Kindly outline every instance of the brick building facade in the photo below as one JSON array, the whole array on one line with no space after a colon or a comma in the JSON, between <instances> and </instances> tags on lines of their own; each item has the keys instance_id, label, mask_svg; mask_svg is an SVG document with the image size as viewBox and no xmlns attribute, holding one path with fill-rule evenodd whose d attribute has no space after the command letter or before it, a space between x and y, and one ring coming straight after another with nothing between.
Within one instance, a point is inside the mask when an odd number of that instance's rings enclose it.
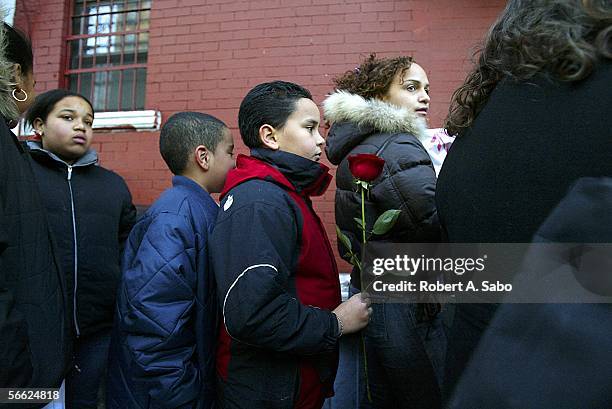
<instances>
[{"instance_id":1,"label":"brick building facade","mask_svg":"<svg viewBox=\"0 0 612 409\"><path fill-rule=\"evenodd\" d=\"M260 82L281 79L297 82L310 89L318 104L332 88L331 79L336 75L357 65L361 58L372 51L384 56L403 54L412 55L427 71L431 85L431 127L439 127L447 111L451 94L462 81L469 66L473 49L505 4L502 0L151 0L148 18L148 56L146 62L146 86L144 90L144 109L160 111L163 121L175 112L185 110L205 111L219 117L233 129L235 140L240 139L237 129L237 111L242 98L250 88ZM71 33L76 0L16 0L15 25L30 35L34 46L37 92L59 87L68 87L67 70L68 40ZM158 152L158 131L96 131L93 147L99 152L103 166L113 169L125 178L137 204L149 205L170 183L170 174ZM314 202L331 238L335 241L334 218L334 188ZM111 0L93 0L85 3L114 4ZM246 153L244 147L238 142L238 152ZM347 271L348 265L343 263L341 269Z\"/></svg>"}]
</instances>

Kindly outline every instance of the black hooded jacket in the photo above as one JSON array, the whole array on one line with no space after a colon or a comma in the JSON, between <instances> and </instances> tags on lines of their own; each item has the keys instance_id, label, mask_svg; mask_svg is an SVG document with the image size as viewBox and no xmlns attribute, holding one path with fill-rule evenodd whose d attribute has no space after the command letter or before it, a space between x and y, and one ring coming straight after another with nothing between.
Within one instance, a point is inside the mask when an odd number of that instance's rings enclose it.
<instances>
[{"instance_id":1,"label":"black hooded jacket","mask_svg":"<svg viewBox=\"0 0 612 409\"><path fill-rule=\"evenodd\" d=\"M52 153L43 149L38 142L29 142L34 170L48 215L50 228L58 244L58 260L66 276L70 316L74 333L80 336L87 336L103 330L110 330L112 326L116 295L121 273L120 269L121 257L125 242L136 219L136 211L127 185L118 174L97 165L98 159L96 152L91 149L71 166Z\"/></svg>"},{"instance_id":2,"label":"black hooded jacket","mask_svg":"<svg viewBox=\"0 0 612 409\"><path fill-rule=\"evenodd\" d=\"M0 388L11 387L59 387L68 364L69 348L64 292L64 282L57 263L45 211L32 169L29 154L9 129L4 119L0 115Z\"/></svg>"},{"instance_id":3,"label":"black hooded jacket","mask_svg":"<svg viewBox=\"0 0 612 409\"><path fill-rule=\"evenodd\" d=\"M414 114L406 110L375 99L367 100L357 95L338 90L324 101L325 117L332 125L327 138L326 153L331 163L337 165L335 209L336 222L342 232L350 238L354 251L359 252L361 231L354 219L361 216L361 196L358 192L348 165L348 156L363 153L375 154L385 160L383 172L373 183L369 200L366 198L366 222L369 231L380 214L391 209L401 210L400 216L392 229L383 236L372 236L369 240L382 240L392 242L435 242L441 239L435 204L436 175L430 157L418 138L425 134L425 124ZM345 257L346 251L339 243L341 256ZM352 284L358 286L359 280L353 275Z\"/></svg>"}]
</instances>

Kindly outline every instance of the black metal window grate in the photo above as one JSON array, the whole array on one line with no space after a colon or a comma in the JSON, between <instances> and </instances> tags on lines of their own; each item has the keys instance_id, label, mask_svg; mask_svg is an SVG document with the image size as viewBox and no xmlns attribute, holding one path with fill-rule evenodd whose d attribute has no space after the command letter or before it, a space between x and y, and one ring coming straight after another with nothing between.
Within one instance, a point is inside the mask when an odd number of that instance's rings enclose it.
<instances>
[{"instance_id":1,"label":"black metal window grate","mask_svg":"<svg viewBox=\"0 0 612 409\"><path fill-rule=\"evenodd\" d=\"M69 89L87 96L92 102L96 111L144 110L145 98L146 70L151 0L73 0L72 32L68 39L67 67L66 74Z\"/></svg>"}]
</instances>

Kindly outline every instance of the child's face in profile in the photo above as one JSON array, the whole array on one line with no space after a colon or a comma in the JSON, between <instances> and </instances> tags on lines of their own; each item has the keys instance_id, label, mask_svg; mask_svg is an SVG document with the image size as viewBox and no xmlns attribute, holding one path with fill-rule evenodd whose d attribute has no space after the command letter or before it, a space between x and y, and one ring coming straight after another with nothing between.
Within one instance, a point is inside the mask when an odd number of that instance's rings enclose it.
<instances>
[{"instance_id":1,"label":"child's face in profile","mask_svg":"<svg viewBox=\"0 0 612 409\"><path fill-rule=\"evenodd\" d=\"M210 159L209 169L207 173L208 177L208 185L209 193L218 193L222 191L228 172L235 167L235 160L233 154L234 146L232 134L228 128L223 129L223 138L217 145Z\"/></svg>"},{"instance_id":2,"label":"child's face in profile","mask_svg":"<svg viewBox=\"0 0 612 409\"><path fill-rule=\"evenodd\" d=\"M283 127L276 130L277 135L278 146L280 150L292 153L314 161L319 161L322 153L322 148L325 141L319 132L320 113L318 107L312 100L305 98L301 98L296 102L294 111L288 118Z\"/></svg>"},{"instance_id":3,"label":"child's face in profile","mask_svg":"<svg viewBox=\"0 0 612 409\"><path fill-rule=\"evenodd\" d=\"M91 144L93 135L92 124L94 119L92 109L88 103L82 98L75 96L68 96L57 102L45 120L38 118L34 121L34 127L42 136L42 144L44 149L53 153L68 163L73 163L87 152Z\"/></svg>"}]
</instances>

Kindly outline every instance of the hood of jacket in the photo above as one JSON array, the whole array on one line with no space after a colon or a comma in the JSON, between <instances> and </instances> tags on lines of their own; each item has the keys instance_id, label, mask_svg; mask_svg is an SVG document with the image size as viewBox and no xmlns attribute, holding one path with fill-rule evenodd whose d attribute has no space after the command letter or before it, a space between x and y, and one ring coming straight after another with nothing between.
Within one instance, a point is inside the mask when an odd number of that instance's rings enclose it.
<instances>
[{"instance_id":1,"label":"hood of jacket","mask_svg":"<svg viewBox=\"0 0 612 409\"><path fill-rule=\"evenodd\" d=\"M231 170L228 174L224 188L220 195L221 199L234 187L248 180L255 179L269 180L290 190L309 196L319 196L324 193L332 180L332 176L328 173L329 169L324 165L291 153L262 148L251 150L251 156L238 155L236 162L236 168Z\"/></svg>"},{"instance_id":2,"label":"hood of jacket","mask_svg":"<svg viewBox=\"0 0 612 409\"><path fill-rule=\"evenodd\" d=\"M401 133L412 134L422 141L426 136L426 121L407 109L396 106L377 99L366 99L358 95L340 90L332 94L323 102L324 116L332 125L328 134L326 145L326 152L330 162L336 165L356 146L360 144L365 138L374 133L387 133L394 134Z\"/></svg>"},{"instance_id":3,"label":"hood of jacket","mask_svg":"<svg viewBox=\"0 0 612 409\"><path fill-rule=\"evenodd\" d=\"M42 157L46 159L48 158L52 161L66 166L79 167L93 165L98 165L98 156L96 151L92 149L88 149L88 151L76 161L71 165L67 163L52 152L45 150L42 146L41 142L35 141L28 141L27 145L31 153L33 158L38 159Z\"/></svg>"}]
</instances>

